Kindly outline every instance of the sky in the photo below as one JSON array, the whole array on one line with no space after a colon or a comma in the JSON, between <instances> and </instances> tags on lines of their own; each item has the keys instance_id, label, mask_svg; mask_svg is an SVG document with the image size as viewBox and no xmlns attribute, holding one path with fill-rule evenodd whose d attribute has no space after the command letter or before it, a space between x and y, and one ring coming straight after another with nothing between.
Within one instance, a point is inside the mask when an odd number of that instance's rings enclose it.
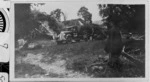
<instances>
[{"instance_id":1,"label":"sky","mask_svg":"<svg viewBox=\"0 0 150 82\"><path fill-rule=\"evenodd\" d=\"M85 1L81 2L82 1L74 2L76 1L73 2L69 1L71 2L67 1L69 2L51 2L44 4L46 5L38 6L39 7L35 6L32 8L39 10L41 12L47 12L45 13L50 14L50 12L58 8L62 10L62 12L64 12L67 18L67 20L75 19L79 18L77 15L78 10L83 6L87 7L88 8L90 13L92 13L92 21L97 21L102 19L99 15L98 3L99 4L101 3L95 2L87 2Z\"/></svg>"}]
</instances>

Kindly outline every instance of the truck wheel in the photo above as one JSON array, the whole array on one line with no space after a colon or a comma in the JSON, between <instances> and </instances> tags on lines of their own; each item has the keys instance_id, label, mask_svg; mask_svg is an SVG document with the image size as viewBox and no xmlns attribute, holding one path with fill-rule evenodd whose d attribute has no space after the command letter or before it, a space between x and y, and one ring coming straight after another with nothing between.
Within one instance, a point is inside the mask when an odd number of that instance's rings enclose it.
<instances>
[{"instance_id":1,"label":"truck wheel","mask_svg":"<svg viewBox=\"0 0 150 82\"><path fill-rule=\"evenodd\" d=\"M57 44L62 44L62 41L57 41Z\"/></svg>"},{"instance_id":2,"label":"truck wheel","mask_svg":"<svg viewBox=\"0 0 150 82\"><path fill-rule=\"evenodd\" d=\"M81 40L78 38L74 41L79 42Z\"/></svg>"},{"instance_id":3,"label":"truck wheel","mask_svg":"<svg viewBox=\"0 0 150 82\"><path fill-rule=\"evenodd\" d=\"M71 43L72 41L72 37L70 36L69 35L66 39L67 43Z\"/></svg>"}]
</instances>

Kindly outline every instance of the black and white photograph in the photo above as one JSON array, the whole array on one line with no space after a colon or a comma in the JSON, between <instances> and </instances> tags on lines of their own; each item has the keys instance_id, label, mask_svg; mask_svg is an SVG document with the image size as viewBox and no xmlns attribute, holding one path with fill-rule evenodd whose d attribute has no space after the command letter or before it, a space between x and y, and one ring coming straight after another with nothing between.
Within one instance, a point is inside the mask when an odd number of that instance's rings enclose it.
<instances>
[{"instance_id":1,"label":"black and white photograph","mask_svg":"<svg viewBox=\"0 0 150 82\"><path fill-rule=\"evenodd\" d=\"M145 4L103 4L99 2L73 1L64 2L54 1L49 2L14 3L14 66L14 78L18 79L19 78L56 78L145 78L146 73L145 70L146 57L145 40L146 40L145 33L145 20L146 22L145 15L146 8Z\"/></svg>"}]
</instances>

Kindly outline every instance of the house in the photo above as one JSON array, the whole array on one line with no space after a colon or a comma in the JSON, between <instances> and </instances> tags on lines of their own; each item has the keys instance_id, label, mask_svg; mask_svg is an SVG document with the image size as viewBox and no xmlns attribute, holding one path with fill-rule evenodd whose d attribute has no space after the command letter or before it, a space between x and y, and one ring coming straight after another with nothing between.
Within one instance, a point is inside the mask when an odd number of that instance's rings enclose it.
<instances>
[{"instance_id":1,"label":"house","mask_svg":"<svg viewBox=\"0 0 150 82\"><path fill-rule=\"evenodd\" d=\"M74 19L61 22L67 27L74 26L83 26L85 24L83 20L79 18L80 19Z\"/></svg>"}]
</instances>

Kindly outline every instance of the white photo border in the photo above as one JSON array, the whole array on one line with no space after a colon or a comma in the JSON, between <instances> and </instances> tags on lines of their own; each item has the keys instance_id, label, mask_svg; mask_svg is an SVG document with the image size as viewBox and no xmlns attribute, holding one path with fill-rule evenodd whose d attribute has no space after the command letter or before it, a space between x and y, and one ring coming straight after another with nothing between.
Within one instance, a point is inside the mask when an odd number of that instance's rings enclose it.
<instances>
[{"instance_id":1,"label":"white photo border","mask_svg":"<svg viewBox=\"0 0 150 82\"><path fill-rule=\"evenodd\" d=\"M146 0L21 0L23 1L16 0L12 0L11 2L10 17L11 15L10 20L11 20L10 23L11 24L10 27L10 44L11 42L10 49L10 54L11 52L10 57L10 81L16 81L14 82L19 81L17 82L26 81L46 81L44 82L49 81L91 81L89 82L98 81L105 81L114 82L119 81L132 82L134 81L145 82L149 81L149 60L150 56L148 55L149 51L148 49L149 47L149 42L150 37L148 31L149 33L150 29L148 28L149 24L148 26L149 19L148 10L148 1ZM14 18L15 20L14 12L15 14L14 9L14 4L17 3L43 3L54 2L52 1L61 2L65 2L72 1L70 2L76 1L74 2L79 1L83 2L85 1L89 1L91 2L98 1L102 4L145 4L145 33L146 38L145 47L145 52L146 50L145 57L145 78L15 78L15 62L14 64L15 59L14 56L15 58L14 40L15 42L14 36L15 38L15 23Z\"/></svg>"}]
</instances>

